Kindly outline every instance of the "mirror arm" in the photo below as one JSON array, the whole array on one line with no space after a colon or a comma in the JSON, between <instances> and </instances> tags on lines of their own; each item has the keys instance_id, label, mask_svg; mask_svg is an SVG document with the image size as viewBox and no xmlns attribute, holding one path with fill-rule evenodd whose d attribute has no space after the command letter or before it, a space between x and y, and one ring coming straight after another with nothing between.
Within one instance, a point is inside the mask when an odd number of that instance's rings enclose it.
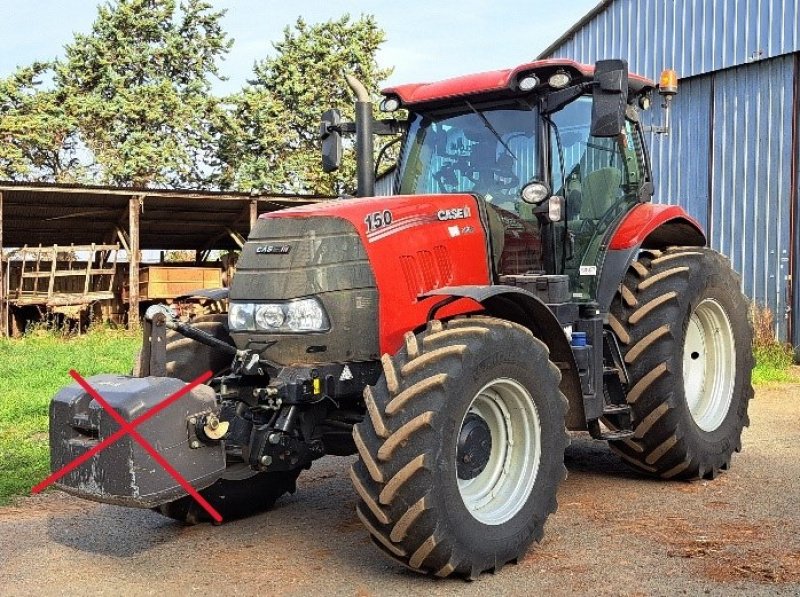
<instances>
[{"instance_id":1,"label":"mirror arm","mask_svg":"<svg viewBox=\"0 0 800 597\"><path fill-rule=\"evenodd\" d=\"M331 133L337 133L342 134L355 132L355 123L344 122L337 125L330 125L323 122L320 128L320 139L324 140L329 137Z\"/></svg>"},{"instance_id":2,"label":"mirror arm","mask_svg":"<svg viewBox=\"0 0 800 597\"><path fill-rule=\"evenodd\" d=\"M373 126L373 133L377 135L386 136L397 135L406 132L407 128L407 121L395 119L384 119L382 120L375 120Z\"/></svg>"},{"instance_id":3,"label":"mirror arm","mask_svg":"<svg viewBox=\"0 0 800 597\"><path fill-rule=\"evenodd\" d=\"M397 135L403 133L407 130L407 122L394 119L386 120L373 120L373 134L385 136ZM320 132L320 138L324 139L332 132L337 132L341 134L354 134L356 131L356 123L352 122L342 122L337 125L329 125L324 122Z\"/></svg>"},{"instance_id":4,"label":"mirror arm","mask_svg":"<svg viewBox=\"0 0 800 597\"><path fill-rule=\"evenodd\" d=\"M559 110L582 95L597 84L593 81L581 83L561 90L550 93L543 97L540 108L541 113L545 115L553 113Z\"/></svg>"},{"instance_id":5,"label":"mirror arm","mask_svg":"<svg viewBox=\"0 0 800 597\"><path fill-rule=\"evenodd\" d=\"M663 98L665 102L661 105L664 112L664 121L662 125L647 125L643 127L643 131L658 134L669 135L671 123L671 107L672 95L665 95Z\"/></svg>"}]
</instances>

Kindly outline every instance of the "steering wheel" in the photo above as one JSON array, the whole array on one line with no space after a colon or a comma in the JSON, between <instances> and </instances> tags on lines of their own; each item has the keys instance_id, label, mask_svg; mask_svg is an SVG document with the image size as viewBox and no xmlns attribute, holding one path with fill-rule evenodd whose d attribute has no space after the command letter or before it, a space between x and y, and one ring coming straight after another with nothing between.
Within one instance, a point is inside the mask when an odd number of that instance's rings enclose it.
<instances>
[{"instance_id":1,"label":"steering wheel","mask_svg":"<svg viewBox=\"0 0 800 597\"><path fill-rule=\"evenodd\" d=\"M456 175L456 169L457 161L443 164L441 168L434 173L434 178L441 192L449 193L457 189L458 185L458 178Z\"/></svg>"},{"instance_id":2,"label":"steering wheel","mask_svg":"<svg viewBox=\"0 0 800 597\"><path fill-rule=\"evenodd\" d=\"M500 188L504 190L511 190L519 187L520 180L518 175L517 175L512 171L493 167L492 172L494 176L494 182L500 183Z\"/></svg>"}]
</instances>

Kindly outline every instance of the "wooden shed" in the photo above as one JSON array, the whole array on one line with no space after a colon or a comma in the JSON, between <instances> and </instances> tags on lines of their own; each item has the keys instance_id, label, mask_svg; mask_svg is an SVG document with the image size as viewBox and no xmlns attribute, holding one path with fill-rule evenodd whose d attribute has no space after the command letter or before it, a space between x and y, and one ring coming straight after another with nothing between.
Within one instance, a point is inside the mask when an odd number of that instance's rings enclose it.
<instances>
[{"instance_id":1,"label":"wooden shed","mask_svg":"<svg viewBox=\"0 0 800 597\"><path fill-rule=\"evenodd\" d=\"M323 196L276 194L269 195L185 190L148 189L0 181L0 334L10 334L10 313L17 307L34 305L43 308L79 307L99 301L117 301L125 306L130 322L137 321L142 290L162 298L167 293L191 284L197 272L171 272L166 268L141 270L142 251L193 251L200 263L202 256L216 250L239 250L259 215L266 212L328 199ZM199 278L206 288L222 282L221 275L200 271Z\"/></svg>"}]
</instances>

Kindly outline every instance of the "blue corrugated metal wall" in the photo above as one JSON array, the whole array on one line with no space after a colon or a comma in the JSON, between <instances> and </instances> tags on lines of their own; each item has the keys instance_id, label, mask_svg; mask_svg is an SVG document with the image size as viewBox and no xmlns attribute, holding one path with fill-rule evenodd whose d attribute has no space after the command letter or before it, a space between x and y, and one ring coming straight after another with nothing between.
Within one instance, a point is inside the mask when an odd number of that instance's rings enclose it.
<instances>
[{"instance_id":1,"label":"blue corrugated metal wall","mask_svg":"<svg viewBox=\"0 0 800 597\"><path fill-rule=\"evenodd\" d=\"M788 56L753 65L739 67L714 74L714 96L712 189L710 238L712 246L730 257L734 268L741 273L745 292L757 302L771 306L781 335L786 338L787 301L789 290L790 219L792 150L793 84L793 56Z\"/></svg>"},{"instance_id":2,"label":"blue corrugated metal wall","mask_svg":"<svg viewBox=\"0 0 800 597\"><path fill-rule=\"evenodd\" d=\"M790 226L791 137L793 109L793 55L743 66L682 81L679 94L674 102L672 131L669 136L651 135L651 155L657 202L681 205L705 227L712 247L729 256L735 269L741 273L743 288L748 296L771 309L775 316L777 333L785 339L787 330L787 301L789 290L789 256L792 236ZM663 115L657 108L648 116L658 121Z\"/></svg>"},{"instance_id":3,"label":"blue corrugated metal wall","mask_svg":"<svg viewBox=\"0 0 800 597\"><path fill-rule=\"evenodd\" d=\"M791 341L798 350L794 353L800 357L800 52L795 55L794 78L795 85L794 99L795 113L793 142L795 147L793 158L794 162L794 214L793 228L790 232L793 239L793 270L792 274L793 286L793 300L791 316L793 320Z\"/></svg>"},{"instance_id":4,"label":"blue corrugated metal wall","mask_svg":"<svg viewBox=\"0 0 800 597\"><path fill-rule=\"evenodd\" d=\"M790 229L791 201L800 195L800 189L791 190L793 162L796 184L800 184L800 140L792 138L800 123L792 123L800 111L795 106L796 62L800 46L800 0L614 0L546 55L590 63L603 58L626 58L632 71L654 78L666 67L674 67L683 78L675 104L672 135L651 137L653 170L656 186L656 201L678 203L706 226L712 246L730 256L734 267L741 272L744 290L750 297L774 310L778 337L787 338L790 286L790 254L794 251L793 343L800 344L800 268L800 224ZM795 205L796 214L800 220L800 206ZM658 119L660 110L651 115Z\"/></svg>"},{"instance_id":5,"label":"blue corrugated metal wall","mask_svg":"<svg viewBox=\"0 0 800 597\"><path fill-rule=\"evenodd\" d=\"M616 0L548 55L572 58L589 64L603 58L626 58L634 72L654 78L666 67L675 68L683 78L747 63L753 59L774 57L800 50L800 0Z\"/></svg>"}]
</instances>

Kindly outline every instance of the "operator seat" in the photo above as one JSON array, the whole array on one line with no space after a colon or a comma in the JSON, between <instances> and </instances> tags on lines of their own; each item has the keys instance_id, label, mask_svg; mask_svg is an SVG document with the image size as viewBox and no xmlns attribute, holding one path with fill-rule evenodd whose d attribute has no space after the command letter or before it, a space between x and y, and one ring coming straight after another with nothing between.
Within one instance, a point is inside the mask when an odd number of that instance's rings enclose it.
<instances>
[{"instance_id":1,"label":"operator seat","mask_svg":"<svg viewBox=\"0 0 800 597\"><path fill-rule=\"evenodd\" d=\"M596 220L601 218L616 202L622 179L622 174L619 169L611 167L604 167L593 171L586 175L582 183L582 196L580 216L581 220Z\"/></svg>"}]
</instances>

